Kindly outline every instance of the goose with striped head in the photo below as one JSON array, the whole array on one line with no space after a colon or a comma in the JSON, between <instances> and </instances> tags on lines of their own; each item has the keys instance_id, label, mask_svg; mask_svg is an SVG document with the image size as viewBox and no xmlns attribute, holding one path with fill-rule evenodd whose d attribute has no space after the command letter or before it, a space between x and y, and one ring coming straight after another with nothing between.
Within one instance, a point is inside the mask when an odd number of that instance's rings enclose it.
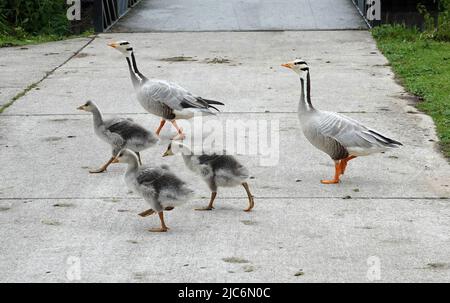
<instances>
[{"instance_id":1,"label":"goose with striped head","mask_svg":"<svg viewBox=\"0 0 450 303\"><path fill-rule=\"evenodd\" d=\"M107 44L122 53L126 58L133 86L137 94L137 98L142 107L152 114L161 117L161 122L155 133L159 136L161 130L167 121L171 122L177 131L177 136L173 139L184 139L185 136L182 130L177 124L176 120L181 119L189 119L199 114L211 115L215 113L211 110L219 111L214 105L225 105L221 102L202 98L193 94L177 84L163 80L153 79L149 79L140 72L137 65L132 45L127 41L120 41Z\"/></svg>"},{"instance_id":2,"label":"goose with striped head","mask_svg":"<svg viewBox=\"0 0 450 303\"><path fill-rule=\"evenodd\" d=\"M398 148L403 144L392 139L366 126L355 120L338 113L318 110L311 104L311 84L309 67L305 61L301 59L297 59L293 61L281 65L290 69L299 75L301 86L301 96L298 108L298 114L302 130L306 138L313 146L329 155L335 163L335 173L333 178L329 180L322 180L322 184L335 184L340 182L340 176L344 174L348 161L360 156L364 156L385 151L392 148Z\"/></svg>"}]
</instances>

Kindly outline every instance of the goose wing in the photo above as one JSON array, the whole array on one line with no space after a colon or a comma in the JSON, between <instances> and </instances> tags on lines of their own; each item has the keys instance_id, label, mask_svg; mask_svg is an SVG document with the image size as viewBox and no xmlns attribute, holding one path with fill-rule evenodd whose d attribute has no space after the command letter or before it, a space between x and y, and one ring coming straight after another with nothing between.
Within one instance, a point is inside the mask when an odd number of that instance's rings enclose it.
<instances>
[{"instance_id":1,"label":"goose wing","mask_svg":"<svg viewBox=\"0 0 450 303\"><path fill-rule=\"evenodd\" d=\"M376 148L382 149L388 147L397 147L402 144L379 133L378 132L367 127L355 120L340 114L331 112L321 112L318 121L318 131L323 135L334 139L345 148L349 149L353 148L365 150Z\"/></svg>"},{"instance_id":2,"label":"goose wing","mask_svg":"<svg viewBox=\"0 0 450 303\"><path fill-rule=\"evenodd\" d=\"M154 80L148 82L143 88L145 94L149 96L153 101L158 102L168 107L173 110L182 110L186 108L194 108L204 110L209 110L209 108L213 108L217 110L212 104L223 105L223 103L216 101L204 99L196 96L191 93L177 84L161 80Z\"/></svg>"},{"instance_id":3,"label":"goose wing","mask_svg":"<svg viewBox=\"0 0 450 303\"><path fill-rule=\"evenodd\" d=\"M190 190L186 187L186 183L180 179L166 168L162 167L155 168L145 167L141 167L136 175L136 179L139 187L144 194L150 195L159 200L168 200L177 199L184 195L189 194Z\"/></svg>"},{"instance_id":4,"label":"goose wing","mask_svg":"<svg viewBox=\"0 0 450 303\"><path fill-rule=\"evenodd\" d=\"M106 129L112 133L117 134L125 140L128 140L132 138L143 138L143 139L148 137L149 133L146 129L131 120L127 119L119 119L110 124L106 125Z\"/></svg>"}]
</instances>

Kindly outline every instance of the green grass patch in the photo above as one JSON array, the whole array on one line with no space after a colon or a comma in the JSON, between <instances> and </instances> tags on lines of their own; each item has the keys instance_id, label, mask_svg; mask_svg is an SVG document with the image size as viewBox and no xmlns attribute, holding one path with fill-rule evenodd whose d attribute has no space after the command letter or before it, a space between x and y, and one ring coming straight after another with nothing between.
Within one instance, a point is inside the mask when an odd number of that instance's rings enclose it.
<instances>
[{"instance_id":1,"label":"green grass patch","mask_svg":"<svg viewBox=\"0 0 450 303\"><path fill-rule=\"evenodd\" d=\"M444 154L447 158L450 158L450 42L432 40L424 33L422 33L415 29L408 29L400 25L385 25L372 29L372 33L377 42L378 47L389 60L396 75L405 88L411 93L419 97L423 100L417 103L417 108L430 115L433 119L436 125L441 147Z\"/></svg>"},{"instance_id":2,"label":"green grass patch","mask_svg":"<svg viewBox=\"0 0 450 303\"><path fill-rule=\"evenodd\" d=\"M37 44L68 39L82 37L89 37L95 33L92 31L87 31L80 35L69 35L65 36L57 35L46 34L36 35L27 35L19 37L14 35L0 34L0 47L5 47L20 46L33 44Z\"/></svg>"}]
</instances>

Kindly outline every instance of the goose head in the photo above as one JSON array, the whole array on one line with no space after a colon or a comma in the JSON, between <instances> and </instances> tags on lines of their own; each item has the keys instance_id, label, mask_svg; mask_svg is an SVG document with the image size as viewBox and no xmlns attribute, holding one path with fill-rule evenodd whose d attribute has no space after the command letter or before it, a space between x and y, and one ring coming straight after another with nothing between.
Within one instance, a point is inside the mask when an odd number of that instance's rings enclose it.
<instances>
[{"instance_id":1,"label":"goose head","mask_svg":"<svg viewBox=\"0 0 450 303\"><path fill-rule=\"evenodd\" d=\"M280 65L282 66L291 69L295 72L302 78L306 78L307 74L309 71L309 67L305 61L301 59L296 59L296 60Z\"/></svg>"},{"instance_id":2,"label":"goose head","mask_svg":"<svg viewBox=\"0 0 450 303\"><path fill-rule=\"evenodd\" d=\"M110 43L107 45L117 50L123 54L125 56L129 57L133 51L133 47L131 46L130 42L122 40L123 41L118 41Z\"/></svg>"},{"instance_id":3,"label":"goose head","mask_svg":"<svg viewBox=\"0 0 450 303\"><path fill-rule=\"evenodd\" d=\"M113 163L138 163L138 158L135 153L127 149L122 149L117 155L112 162Z\"/></svg>"},{"instance_id":4,"label":"goose head","mask_svg":"<svg viewBox=\"0 0 450 303\"><path fill-rule=\"evenodd\" d=\"M78 107L78 108L76 109L85 111L89 112L93 112L96 108L97 110L97 105L92 101L89 100L84 104Z\"/></svg>"},{"instance_id":5,"label":"goose head","mask_svg":"<svg viewBox=\"0 0 450 303\"><path fill-rule=\"evenodd\" d=\"M167 149L163 155L163 157L172 156L178 154L191 154L191 152L189 148L183 144L179 142L172 142L168 145Z\"/></svg>"}]
</instances>

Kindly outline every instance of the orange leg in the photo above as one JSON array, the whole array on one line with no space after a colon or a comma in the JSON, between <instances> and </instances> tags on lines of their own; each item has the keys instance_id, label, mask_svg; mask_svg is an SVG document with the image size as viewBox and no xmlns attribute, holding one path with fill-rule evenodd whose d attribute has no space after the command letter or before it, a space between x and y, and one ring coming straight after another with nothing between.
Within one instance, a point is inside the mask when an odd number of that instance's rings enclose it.
<instances>
[{"instance_id":1,"label":"orange leg","mask_svg":"<svg viewBox=\"0 0 450 303\"><path fill-rule=\"evenodd\" d=\"M155 228L148 230L151 232L167 232L169 228L165 225L164 218L162 210L161 212L158 212L159 217L161 222L161 227L159 228Z\"/></svg>"},{"instance_id":2,"label":"orange leg","mask_svg":"<svg viewBox=\"0 0 450 303\"><path fill-rule=\"evenodd\" d=\"M138 214L138 215L142 217L146 217L151 215L156 212L152 209L148 209L148 210L142 212Z\"/></svg>"},{"instance_id":3,"label":"orange leg","mask_svg":"<svg viewBox=\"0 0 450 303\"><path fill-rule=\"evenodd\" d=\"M176 120L172 120L171 122L176 129L178 133L178 135L177 135L172 139L175 140L183 140L185 137L185 135L182 130L177 124Z\"/></svg>"},{"instance_id":4,"label":"orange leg","mask_svg":"<svg viewBox=\"0 0 450 303\"><path fill-rule=\"evenodd\" d=\"M166 122L166 120L162 119L158 128L156 131L156 135L159 136L160 132L165 124Z\"/></svg>"},{"instance_id":5,"label":"orange leg","mask_svg":"<svg viewBox=\"0 0 450 303\"><path fill-rule=\"evenodd\" d=\"M347 166L348 161L352 160L353 159L357 157L355 156L350 156L346 158L341 160L341 175L343 175Z\"/></svg>"},{"instance_id":6,"label":"orange leg","mask_svg":"<svg viewBox=\"0 0 450 303\"><path fill-rule=\"evenodd\" d=\"M333 179L329 180L321 180L321 183L324 184L336 184L340 182L339 177L341 174L342 169L341 162L337 160L335 162L335 174Z\"/></svg>"}]
</instances>

